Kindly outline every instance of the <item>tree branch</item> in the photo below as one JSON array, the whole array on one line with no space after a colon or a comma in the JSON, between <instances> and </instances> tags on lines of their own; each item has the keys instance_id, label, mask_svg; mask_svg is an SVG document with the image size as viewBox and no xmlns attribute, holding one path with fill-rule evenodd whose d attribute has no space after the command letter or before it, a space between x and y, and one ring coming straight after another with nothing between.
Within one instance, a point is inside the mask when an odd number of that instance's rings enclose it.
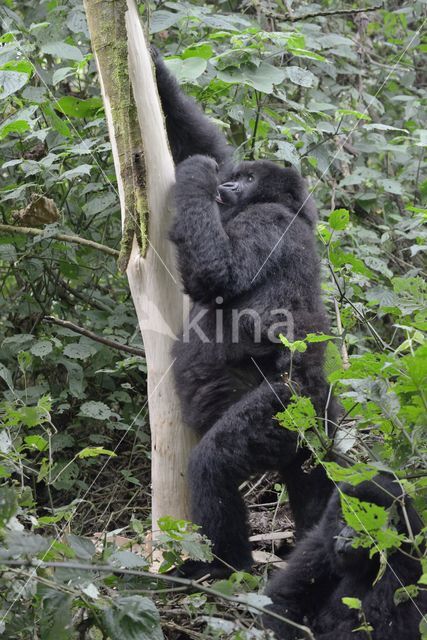
<instances>
[{"instance_id":1,"label":"tree branch","mask_svg":"<svg viewBox=\"0 0 427 640\"><path fill-rule=\"evenodd\" d=\"M141 570L128 569L105 564L89 564L74 562L67 562L46 561L35 559L34 561L8 560L1 560L1 565L13 567L30 568L35 571L38 568L60 568L73 569L81 571L96 571L104 573L106 572L115 575L125 575L136 576L179 584L185 586L190 587L196 591L203 592L217 598L236 604L245 606L260 613L265 614L284 622L293 627L300 630L308 640L315 640L314 636L309 628L270 610L264 607L250 603L250 605L238 596L227 595L210 587L205 586L199 582L169 574L157 574Z\"/></svg>"},{"instance_id":2,"label":"tree branch","mask_svg":"<svg viewBox=\"0 0 427 640\"><path fill-rule=\"evenodd\" d=\"M140 356L145 357L145 353L144 350L137 347L133 347L129 345L119 343L115 341L101 336L89 330L77 325L72 322L59 319L52 316L44 316L43 321L70 329L70 330L80 334L114 349Z\"/></svg>"},{"instance_id":3,"label":"tree branch","mask_svg":"<svg viewBox=\"0 0 427 640\"><path fill-rule=\"evenodd\" d=\"M112 256L117 257L119 256L119 251L102 244L78 236L58 233L46 235L46 239L52 238L57 240L61 240L65 242L74 243L93 248ZM15 225L0 224L0 230L9 233L18 233L31 236L43 236L46 232L37 228L14 226Z\"/></svg>"},{"instance_id":4,"label":"tree branch","mask_svg":"<svg viewBox=\"0 0 427 640\"><path fill-rule=\"evenodd\" d=\"M382 4L371 7L366 7L358 9L340 9L329 11L321 11L309 13L301 15L294 16L288 15L284 15L273 12L268 12L267 15L281 20L293 22L309 19L317 17L342 16L350 15L360 13L365 13L377 11L383 8L384 4Z\"/></svg>"}]
</instances>

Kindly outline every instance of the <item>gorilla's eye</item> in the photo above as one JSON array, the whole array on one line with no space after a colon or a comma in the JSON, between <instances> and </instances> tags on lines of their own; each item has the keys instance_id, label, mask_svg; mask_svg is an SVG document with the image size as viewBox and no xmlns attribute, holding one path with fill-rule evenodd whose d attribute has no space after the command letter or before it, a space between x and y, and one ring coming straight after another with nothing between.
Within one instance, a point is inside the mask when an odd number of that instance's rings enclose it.
<instances>
[{"instance_id":1,"label":"gorilla's eye","mask_svg":"<svg viewBox=\"0 0 427 640\"><path fill-rule=\"evenodd\" d=\"M248 178L247 178L249 182L255 181L253 180L255 179L253 174L248 174Z\"/></svg>"}]
</instances>

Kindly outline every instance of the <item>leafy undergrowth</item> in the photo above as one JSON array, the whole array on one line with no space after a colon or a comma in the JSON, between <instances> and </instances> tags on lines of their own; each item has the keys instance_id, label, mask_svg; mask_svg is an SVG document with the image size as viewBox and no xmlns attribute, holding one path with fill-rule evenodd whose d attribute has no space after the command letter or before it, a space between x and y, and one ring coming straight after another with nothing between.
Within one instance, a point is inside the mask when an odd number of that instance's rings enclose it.
<instances>
[{"instance_id":1,"label":"leafy undergrowth","mask_svg":"<svg viewBox=\"0 0 427 640\"><path fill-rule=\"evenodd\" d=\"M150 576L150 442L146 406L145 359L126 279L118 274L112 249L119 249L121 232L118 196L103 110L83 9L79 2L35 2L6 0L0 11L3 29L0 39L0 210L3 224L37 227L39 236L2 228L0 239L0 421L0 593L0 636L12 640L183 639L215 638L241 640L268 638L259 624L267 567L280 562L280 546L293 540L284 489L274 477L256 478L242 487L248 503L259 563L254 575L238 574L220 584L192 586ZM281 416L282 428L294 428L313 449L313 464L324 464L335 482L370 476L381 468L399 476L422 516L425 509L427 376L425 250L427 245L425 159L426 43L421 29L425 13L424 2L387 2L381 10L339 15L350 3L293 3L291 15L282 3L241 3L233 1L225 3L152 2L148 16L152 38L167 58L167 64L227 134L242 158L266 157L297 166L307 176L320 212L318 235L324 273L324 299L333 322L331 336L310 336L296 343L283 341L295 358L316 339L327 342L327 373L346 413L331 443L308 399L295 395L286 415ZM210 548L189 525L164 519L160 545L160 572L186 556L207 557ZM366 530L385 555L391 551L384 540L399 544L389 526L381 537L365 514L358 514ZM106 251L57 239L57 233L77 235L105 246ZM346 474L328 460L332 446L351 467ZM42 221L37 206L42 195L46 206ZM412 593L427 583L426 575Z\"/></svg>"}]
</instances>

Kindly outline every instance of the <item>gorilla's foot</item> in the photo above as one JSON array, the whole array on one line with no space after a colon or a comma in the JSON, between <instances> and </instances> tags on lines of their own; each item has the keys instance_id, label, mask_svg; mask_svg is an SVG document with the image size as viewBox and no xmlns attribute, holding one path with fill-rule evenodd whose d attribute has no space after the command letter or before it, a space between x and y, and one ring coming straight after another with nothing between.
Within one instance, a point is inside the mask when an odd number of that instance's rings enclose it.
<instances>
[{"instance_id":1,"label":"gorilla's foot","mask_svg":"<svg viewBox=\"0 0 427 640\"><path fill-rule=\"evenodd\" d=\"M226 579L235 571L250 571L252 567L252 563L251 563L244 567L232 568L223 563L219 560L215 560L209 564L201 561L187 560L180 567L175 569L172 575L179 577L187 578L193 580L198 580L204 577L209 580Z\"/></svg>"}]
</instances>

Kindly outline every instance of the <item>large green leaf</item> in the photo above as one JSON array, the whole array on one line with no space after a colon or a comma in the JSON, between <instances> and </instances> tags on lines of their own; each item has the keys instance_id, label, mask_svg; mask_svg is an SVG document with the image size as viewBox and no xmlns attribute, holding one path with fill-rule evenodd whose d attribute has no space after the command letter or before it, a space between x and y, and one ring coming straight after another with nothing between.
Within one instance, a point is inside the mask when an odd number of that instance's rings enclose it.
<instances>
[{"instance_id":1,"label":"large green leaf","mask_svg":"<svg viewBox=\"0 0 427 640\"><path fill-rule=\"evenodd\" d=\"M80 99L73 96L65 96L56 101L53 105L55 109L70 117L82 118L86 118L96 113L103 106L101 98L89 98L85 100Z\"/></svg>"},{"instance_id":2,"label":"large green leaf","mask_svg":"<svg viewBox=\"0 0 427 640\"><path fill-rule=\"evenodd\" d=\"M305 87L310 87L315 84L316 78L314 74L308 70L297 66L288 66L286 69L287 77L288 75L289 80L295 84Z\"/></svg>"},{"instance_id":3,"label":"large green leaf","mask_svg":"<svg viewBox=\"0 0 427 640\"><path fill-rule=\"evenodd\" d=\"M166 61L166 65L177 79L181 82L188 82L196 80L206 69L207 65L206 59L199 57L192 57L184 59L170 59Z\"/></svg>"},{"instance_id":4,"label":"large green leaf","mask_svg":"<svg viewBox=\"0 0 427 640\"><path fill-rule=\"evenodd\" d=\"M0 100L4 99L20 90L28 81L29 78L27 73L23 73L15 71L0 70Z\"/></svg>"},{"instance_id":5,"label":"large green leaf","mask_svg":"<svg viewBox=\"0 0 427 640\"><path fill-rule=\"evenodd\" d=\"M103 624L111 640L163 640L164 637L160 625L160 619L159 614L152 600L148 598L138 595L131 596L123 596L115 598L111 606L105 607L102 613Z\"/></svg>"},{"instance_id":6,"label":"large green leaf","mask_svg":"<svg viewBox=\"0 0 427 640\"><path fill-rule=\"evenodd\" d=\"M60 41L55 41L53 42L48 42L42 45L41 49L44 53L49 54L55 57L63 59L67 59L76 61L80 61L84 58L79 48L73 45Z\"/></svg>"}]
</instances>

